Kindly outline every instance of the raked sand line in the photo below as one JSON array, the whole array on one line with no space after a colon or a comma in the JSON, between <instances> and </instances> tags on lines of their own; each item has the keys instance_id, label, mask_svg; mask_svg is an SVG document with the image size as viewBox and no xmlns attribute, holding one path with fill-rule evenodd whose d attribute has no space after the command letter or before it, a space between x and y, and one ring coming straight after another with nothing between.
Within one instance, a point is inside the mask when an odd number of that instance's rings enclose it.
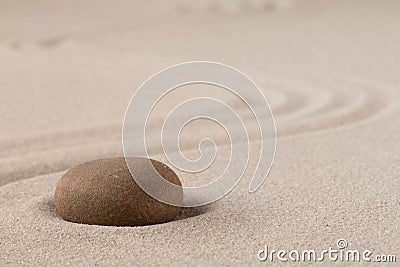
<instances>
[{"instance_id":1,"label":"raked sand line","mask_svg":"<svg viewBox=\"0 0 400 267\"><path fill-rule=\"evenodd\" d=\"M395 100L393 97L394 89L385 87L374 87L361 82L356 82L349 80L341 80L338 78L330 84L323 80L320 85L314 80L310 86L305 83L295 83L287 84L285 89L271 89L284 96L285 100L273 110L280 136L292 135L342 126L371 118L376 114L390 108ZM13 155L19 155L23 152L28 153L34 151L58 149L64 147L84 145L88 143L97 144L113 138L121 138L121 126L115 125L96 129L82 129L52 134L44 134L43 136L20 140L9 140L0 144L0 158L7 158ZM252 123L253 116L249 113L245 113L243 119ZM296 92L298 87L302 87L302 95ZM250 131L258 131L257 127L253 127ZM240 107L237 112L244 111ZM199 133L203 134L200 129Z\"/></svg>"},{"instance_id":2,"label":"raked sand line","mask_svg":"<svg viewBox=\"0 0 400 267\"><path fill-rule=\"evenodd\" d=\"M307 80L296 83L303 88L303 94L298 98L292 98L291 91L296 96L296 89L287 85L285 91L279 91L284 97L280 104L280 111L275 117L277 125L278 137L293 136L309 132L333 129L345 126L350 127L356 123L362 123L377 117L381 113L389 112L397 102L396 97L397 93L391 88L385 87L368 82L353 81L349 79L340 80L337 76L334 76L335 83L329 84L326 80L321 81L314 79L311 85L307 86ZM5 143L2 152L2 162L0 166L0 186L13 181L64 170L78 163L96 158L110 156L118 156L122 155L120 140L120 129L115 126L101 129L82 130ZM247 112L244 117L246 121L250 120L250 137L257 138L258 130L256 123ZM193 139L211 135L208 131L199 130L193 133ZM223 136L212 136L214 140L225 140ZM158 138L158 136L149 136L150 143L153 138ZM106 141L111 139L119 141ZM286 108L289 112L283 112Z\"/></svg>"}]
</instances>

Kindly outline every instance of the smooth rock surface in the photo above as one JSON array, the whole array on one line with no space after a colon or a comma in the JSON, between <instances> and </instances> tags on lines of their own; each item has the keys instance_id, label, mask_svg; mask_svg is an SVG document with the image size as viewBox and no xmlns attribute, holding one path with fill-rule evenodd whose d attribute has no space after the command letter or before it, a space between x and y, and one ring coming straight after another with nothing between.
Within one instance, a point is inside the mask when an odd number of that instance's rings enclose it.
<instances>
[{"instance_id":1,"label":"smooth rock surface","mask_svg":"<svg viewBox=\"0 0 400 267\"><path fill-rule=\"evenodd\" d=\"M60 179L57 184L54 198L56 211L65 220L78 223L103 225L126 226L133 226L154 224L167 222L173 220L179 212L180 208L161 203L147 194L136 184L127 167L124 157L108 158L95 160L78 165L72 168L64 175ZM151 160L154 167L166 180L177 185L182 185L176 174L168 167L162 163L154 160ZM150 159L136 158L129 159L134 160L138 168L143 168L142 173L154 173L154 169L143 163ZM175 197L182 199L183 194Z\"/></svg>"}]
</instances>

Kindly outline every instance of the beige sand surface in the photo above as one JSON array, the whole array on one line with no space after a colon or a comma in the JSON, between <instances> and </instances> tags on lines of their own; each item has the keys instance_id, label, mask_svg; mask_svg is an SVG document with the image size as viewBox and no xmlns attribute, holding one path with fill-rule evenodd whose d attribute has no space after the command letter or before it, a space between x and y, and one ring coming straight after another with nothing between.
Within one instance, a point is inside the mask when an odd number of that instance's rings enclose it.
<instances>
[{"instance_id":1,"label":"beige sand surface","mask_svg":"<svg viewBox=\"0 0 400 267\"><path fill-rule=\"evenodd\" d=\"M21 265L158 265L191 266L200 265L258 265L257 252L266 245L274 249L311 249L320 250L335 247L337 239L344 238L352 249L369 249L378 254L395 254L400 262L400 89L399 63L400 59L400 3L396 1L286 1L282 4L272 1L232 4L225 1L197 3L157 1L145 4L134 1L20 1L2 0L0 4L0 207L0 264ZM188 210L176 221L161 225L122 228L82 225L65 222L55 214L52 202L55 183L67 169L78 163L97 158L121 155L121 130L124 111L133 93L146 78L165 67L190 60L208 60L222 62L240 69L254 79L265 93L275 115L278 134L276 159L267 182L254 194L246 194L251 170L236 189L222 200L208 207ZM188 128L187 153L195 156L197 152L189 150L193 140L211 133L218 142L225 143L221 132ZM224 165L218 161L210 172L198 176L198 180L211 178ZM156 154L158 134L155 130L150 137ZM252 147L259 145L256 132L251 127ZM255 169L256 160L252 160L249 167Z\"/></svg>"}]
</instances>

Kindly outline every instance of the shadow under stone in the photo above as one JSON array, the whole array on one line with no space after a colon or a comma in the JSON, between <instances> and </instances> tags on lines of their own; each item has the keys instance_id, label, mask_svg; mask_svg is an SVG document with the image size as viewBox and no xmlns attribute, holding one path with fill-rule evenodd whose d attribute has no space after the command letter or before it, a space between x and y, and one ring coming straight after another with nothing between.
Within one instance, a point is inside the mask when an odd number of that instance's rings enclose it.
<instances>
[{"instance_id":1,"label":"shadow under stone","mask_svg":"<svg viewBox=\"0 0 400 267\"><path fill-rule=\"evenodd\" d=\"M177 221L183 220L199 216L208 212L211 210L211 206L207 205L209 206L196 207L188 208L182 208L182 209L172 222ZM64 220L61 216L60 217L56 211L54 202L54 198L46 198L38 205L39 210L44 213L48 216L53 220L59 220L64 221L70 223L75 223ZM141 227L139 226L114 226L117 227ZM104 226L102 225L95 225L98 226ZM152 225L148 225L146 226L150 226ZM170 222L165 222L168 223ZM163 224L165 223L160 223ZM153 224L156 225L158 224Z\"/></svg>"},{"instance_id":2,"label":"shadow under stone","mask_svg":"<svg viewBox=\"0 0 400 267\"><path fill-rule=\"evenodd\" d=\"M188 208L182 208L181 212L178 214L174 220L175 221L183 220L186 219L199 216L208 212L211 210L211 206L207 205L209 206L194 207Z\"/></svg>"}]
</instances>

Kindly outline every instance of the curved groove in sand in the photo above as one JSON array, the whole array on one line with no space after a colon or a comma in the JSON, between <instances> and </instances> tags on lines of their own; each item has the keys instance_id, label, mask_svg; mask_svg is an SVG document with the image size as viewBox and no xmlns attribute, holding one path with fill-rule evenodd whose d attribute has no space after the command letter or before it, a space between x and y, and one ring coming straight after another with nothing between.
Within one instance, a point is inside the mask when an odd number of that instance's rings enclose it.
<instances>
[{"instance_id":1,"label":"curved groove in sand","mask_svg":"<svg viewBox=\"0 0 400 267\"><path fill-rule=\"evenodd\" d=\"M279 90L278 93L283 94L284 100L272 110L279 126L281 134L286 135L290 134L295 135L298 128L302 125L311 123L314 124L312 128L300 133L335 127L365 119L372 116L390 104L390 98L373 92L365 93L365 87L355 84L353 85L351 94L345 90L334 93L323 88L323 86L317 87L305 87L308 89L303 89L302 94L297 93L293 86L287 85L287 89L277 89L273 87L272 90ZM120 128L117 124L100 128L82 129L43 135L41 136L19 140L8 140L0 144L0 158L4 158L21 153L21 146L25 151L50 150L58 148L82 145L89 143L100 143L104 140L110 139L110 136L120 136ZM251 115L245 114L244 118L250 118ZM318 119L322 121L321 124L317 123ZM378 90L384 90L384 88L375 88ZM341 123L339 117L343 119Z\"/></svg>"},{"instance_id":2,"label":"curved groove in sand","mask_svg":"<svg viewBox=\"0 0 400 267\"><path fill-rule=\"evenodd\" d=\"M361 80L355 82L350 79L342 78L337 84L341 88L328 89L333 86L323 82L319 84L301 84L302 94L297 93L293 84L286 84L284 89L275 89L283 86L271 86L281 100L275 107L274 113L279 137L292 137L297 135L328 130L346 126L350 127L355 124L371 120L379 114L390 110L393 105L392 88ZM119 156L121 152L120 143L106 141L112 137L119 141L120 131L118 125L113 126L56 133L28 139L9 141L0 145L0 156L2 160L0 164L0 186L14 181L65 170L77 163L99 157L114 156ZM256 125L253 123L249 129L250 137L254 134L258 134ZM194 136L204 136L208 131L198 131ZM216 136L214 140L223 140L224 137ZM250 118L251 114L245 114L244 118Z\"/></svg>"}]
</instances>

